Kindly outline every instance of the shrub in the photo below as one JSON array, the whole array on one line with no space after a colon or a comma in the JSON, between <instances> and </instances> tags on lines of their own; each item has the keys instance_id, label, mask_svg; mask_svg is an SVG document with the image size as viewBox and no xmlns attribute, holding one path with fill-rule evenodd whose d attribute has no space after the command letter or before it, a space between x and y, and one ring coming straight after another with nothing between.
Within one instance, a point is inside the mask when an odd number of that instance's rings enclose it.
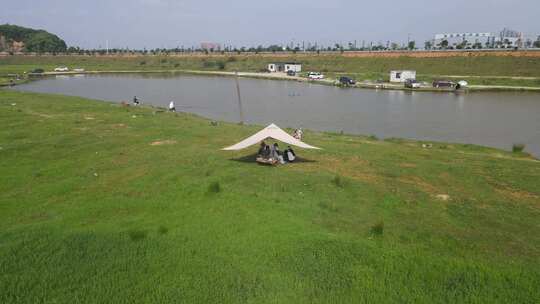
<instances>
[{"instance_id":1,"label":"shrub","mask_svg":"<svg viewBox=\"0 0 540 304\"><path fill-rule=\"evenodd\" d=\"M230 56L229 58L228 56L227 62L236 62L237 61L236 57Z\"/></svg>"},{"instance_id":2,"label":"shrub","mask_svg":"<svg viewBox=\"0 0 540 304\"><path fill-rule=\"evenodd\" d=\"M208 190L211 193L218 193L222 190L221 189L219 182L215 181L217 182L213 182L209 185Z\"/></svg>"},{"instance_id":3,"label":"shrub","mask_svg":"<svg viewBox=\"0 0 540 304\"><path fill-rule=\"evenodd\" d=\"M175 63L174 66L176 68L177 68L181 65L179 63Z\"/></svg>"},{"instance_id":4,"label":"shrub","mask_svg":"<svg viewBox=\"0 0 540 304\"><path fill-rule=\"evenodd\" d=\"M226 66L226 63L222 61L218 61L217 64L219 70L224 70Z\"/></svg>"},{"instance_id":5,"label":"shrub","mask_svg":"<svg viewBox=\"0 0 540 304\"><path fill-rule=\"evenodd\" d=\"M384 222L381 220L372 226L370 230L371 234L378 236L382 235L384 231Z\"/></svg>"},{"instance_id":6,"label":"shrub","mask_svg":"<svg viewBox=\"0 0 540 304\"><path fill-rule=\"evenodd\" d=\"M379 138L375 135L370 135L368 138L371 140L377 141L378 139Z\"/></svg>"},{"instance_id":7,"label":"shrub","mask_svg":"<svg viewBox=\"0 0 540 304\"><path fill-rule=\"evenodd\" d=\"M33 70L32 69L31 73L44 73L44 69L40 68L37 68Z\"/></svg>"},{"instance_id":8,"label":"shrub","mask_svg":"<svg viewBox=\"0 0 540 304\"><path fill-rule=\"evenodd\" d=\"M166 234L168 232L168 228L164 226L160 226L158 229L158 233L162 235Z\"/></svg>"},{"instance_id":9,"label":"shrub","mask_svg":"<svg viewBox=\"0 0 540 304\"><path fill-rule=\"evenodd\" d=\"M320 208L333 212L338 212L339 210L339 208L337 207L335 202L330 203L326 202L320 202L319 205Z\"/></svg>"},{"instance_id":10,"label":"shrub","mask_svg":"<svg viewBox=\"0 0 540 304\"><path fill-rule=\"evenodd\" d=\"M211 61L203 61L203 63L202 64L204 68L211 68L215 66L215 62Z\"/></svg>"},{"instance_id":11,"label":"shrub","mask_svg":"<svg viewBox=\"0 0 540 304\"><path fill-rule=\"evenodd\" d=\"M138 241L143 239L146 238L146 234L147 235L146 231L140 230L133 230L128 233L131 240L134 241Z\"/></svg>"},{"instance_id":12,"label":"shrub","mask_svg":"<svg viewBox=\"0 0 540 304\"><path fill-rule=\"evenodd\" d=\"M141 65L146 65L146 61L142 61L138 63Z\"/></svg>"},{"instance_id":13,"label":"shrub","mask_svg":"<svg viewBox=\"0 0 540 304\"><path fill-rule=\"evenodd\" d=\"M344 186L344 182L340 176L338 175L337 175L332 179L332 183L338 187L342 188Z\"/></svg>"},{"instance_id":14,"label":"shrub","mask_svg":"<svg viewBox=\"0 0 540 304\"><path fill-rule=\"evenodd\" d=\"M161 61L160 61L162 64L167 63L167 59L161 59Z\"/></svg>"},{"instance_id":15,"label":"shrub","mask_svg":"<svg viewBox=\"0 0 540 304\"><path fill-rule=\"evenodd\" d=\"M513 144L512 149L513 152L516 153L523 152L524 148L525 148L525 144Z\"/></svg>"}]
</instances>

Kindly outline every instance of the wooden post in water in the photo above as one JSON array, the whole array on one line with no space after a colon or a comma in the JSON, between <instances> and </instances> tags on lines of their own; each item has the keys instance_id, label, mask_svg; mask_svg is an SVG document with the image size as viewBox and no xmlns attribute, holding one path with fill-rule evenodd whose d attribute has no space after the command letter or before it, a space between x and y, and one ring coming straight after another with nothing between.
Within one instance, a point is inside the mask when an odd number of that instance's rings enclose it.
<instances>
[{"instance_id":1,"label":"wooden post in water","mask_svg":"<svg viewBox=\"0 0 540 304\"><path fill-rule=\"evenodd\" d=\"M240 120L240 124L243 125L244 123L244 117L242 105L240 88L239 84L238 73L239 72L235 71L235 79L237 92L239 108Z\"/></svg>"}]
</instances>

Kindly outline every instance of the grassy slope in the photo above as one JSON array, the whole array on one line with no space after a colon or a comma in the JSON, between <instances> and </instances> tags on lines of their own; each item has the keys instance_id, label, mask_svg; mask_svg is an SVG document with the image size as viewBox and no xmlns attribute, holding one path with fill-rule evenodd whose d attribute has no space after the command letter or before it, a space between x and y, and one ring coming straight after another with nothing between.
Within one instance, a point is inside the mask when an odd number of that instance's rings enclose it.
<instances>
[{"instance_id":1,"label":"grassy slope","mask_svg":"<svg viewBox=\"0 0 540 304\"><path fill-rule=\"evenodd\" d=\"M306 141L325 148L321 151L296 151L311 161L274 168L262 167L241 158L255 150L231 153L218 150L251 134L259 127L222 124L215 128L203 119L184 114L156 113L151 109L135 109L73 97L0 91L0 287L0 303L146 302L281 303L409 302L422 303L531 303L540 297L540 186L540 164L523 156L469 145L438 144L432 149L422 149L418 143L409 141L378 141L360 137L307 132ZM450 194L450 201L436 200L436 194ZM373 231L379 222L385 223L382 235ZM222 191L212 192L208 186L217 181ZM158 140L176 141L171 144L149 145Z\"/></svg>"},{"instance_id":2,"label":"grassy slope","mask_svg":"<svg viewBox=\"0 0 540 304\"><path fill-rule=\"evenodd\" d=\"M184 69L199 70L219 70L218 62L225 62L224 70L257 71L265 69L268 62L273 61L297 60L302 62L304 70L321 71L332 77L345 74L353 76L358 80L388 78L388 71L395 69L412 69L418 72L420 80L430 81L439 77L436 75L483 76L482 78L465 78L472 84L495 85L540 86L540 58L488 56L472 57L420 58L405 57L393 58L365 58L345 57L337 55L313 56L306 56L299 55L288 58L277 58L258 56L208 57L172 57L158 56L136 57L77 57L73 56L25 57L16 56L0 58L0 74L19 73L32 70L39 67L49 71L60 65L66 65L72 68L81 67L90 70L158 70ZM489 76L500 76L537 77L537 79L528 79L494 78Z\"/></svg>"}]
</instances>

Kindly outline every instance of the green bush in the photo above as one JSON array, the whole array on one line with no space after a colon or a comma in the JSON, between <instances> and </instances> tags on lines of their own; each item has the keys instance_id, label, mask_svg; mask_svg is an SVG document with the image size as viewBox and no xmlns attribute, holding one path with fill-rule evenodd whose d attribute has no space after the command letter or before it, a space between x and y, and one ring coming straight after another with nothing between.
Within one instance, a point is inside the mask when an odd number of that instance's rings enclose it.
<instances>
[{"instance_id":1,"label":"green bush","mask_svg":"<svg viewBox=\"0 0 540 304\"><path fill-rule=\"evenodd\" d=\"M332 179L332 183L338 187L342 188L343 186L344 188L344 182L342 178L340 177L342 176L337 175Z\"/></svg>"},{"instance_id":2,"label":"green bush","mask_svg":"<svg viewBox=\"0 0 540 304\"><path fill-rule=\"evenodd\" d=\"M371 234L378 236L382 235L384 232L384 222L381 220L372 226L370 230Z\"/></svg>"},{"instance_id":3,"label":"green bush","mask_svg":"<svg viewBox=\"0 0 540 304\"><path fill-rule=\"evenodd\" d=\"M142 230L133 230L128 233L131 240L134 241L138 241L143 239L146 238L147 232Z\"/></svg>"},{"instance_id":4,"label":"green bush","mask_svg":"<svg viewBox=\"0 0 540 304\"><path fill-rule=\"evenodd\" d=\"M208 188L208 192L213 193L218 193L222 190L221 189L219 182L216 181L211 183Z\"/></svg>"},{"instance_id":5,"label":"green bush","mask_svg":"<svg viewBox=\"0 0 540 304\"><path fill-rule=\"evenodd\" d=\"M525 148L525 144L513 144L512 149L513 152L516 153L523 152L523 151Z\"/></svg>"},{"instance_id":6,"label":"green bush","mask_svg":"<svg viewBox=\"0 0 540 304\"><path fill-rule=\"evenodd\" d=\"M160 226L158 229L158 233L162 235L167 233L168 232L168 228L164 226Z\"/></svg>"}]
</instances>

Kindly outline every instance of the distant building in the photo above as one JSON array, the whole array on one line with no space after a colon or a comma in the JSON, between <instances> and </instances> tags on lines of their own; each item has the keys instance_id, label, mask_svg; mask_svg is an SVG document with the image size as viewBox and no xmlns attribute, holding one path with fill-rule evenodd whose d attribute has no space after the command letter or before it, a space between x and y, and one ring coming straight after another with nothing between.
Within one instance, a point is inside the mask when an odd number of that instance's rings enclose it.
<instances>
[{"instance_id":1,"label":"distant building","mask_svg":"<svg viewBox=\"0 0 540 304\"><path fill-rule=\"evenodd\" d=\"M460 45L465 47L462 48L471 48L476 45L480 44L482 48L487 47L494 45L496 37L491 33L486 32L482 33L450 33L436 34L434 38L433 45L436 48L456 48ZM446 40L446 43L442 42Z\"/></svg>"},{"instance_id":2,"label":"distant building","mask_svg":"<svg viewBox=\"0 0 540 304\"><path fill-rule=\"evenodd\" d=\"M296 73L301 72L302 68L302 67L301 63L293 62L278 62L274 63L269 63L267 69L271 72L285 72L292 71Z\"/></svg>"},{"instance_id":3,"label":"distant building","mask_svg":"<svg viewBox=\"0 0 540 304\"><path fill-rule=\"evenodd\" d=\"M221 50L221 46L219 43L207 42L202 42L200 46L202 50L211 51L219 51Z\"/></svg>"},{"instance_id":4,"label":"distant building","mask_svg":"<svg viewBox=\"0 0 540 304\"><path fill-rule=\"evenodd\" d=\"M517 47L521 48L523 45L524 40L523 37L523 33L519 32L506 28L504 28L500 33L495 45L497 47L506 47L513 48Z\"/></svg>"},{"instance_id":5,"label":"distant building","mask_svg":"<svg viewBox=\"0 0 540 304\"><path fill-rule=\"evenodd\" d=\"M475 33L448 33L436 34L433 40L433 48L443 49L446 48L452 49L489 48L508 48L523 47L524 42L523 33L506 28L504 28L498 35L489 32Z\"/></svg>"}]
</instances>

